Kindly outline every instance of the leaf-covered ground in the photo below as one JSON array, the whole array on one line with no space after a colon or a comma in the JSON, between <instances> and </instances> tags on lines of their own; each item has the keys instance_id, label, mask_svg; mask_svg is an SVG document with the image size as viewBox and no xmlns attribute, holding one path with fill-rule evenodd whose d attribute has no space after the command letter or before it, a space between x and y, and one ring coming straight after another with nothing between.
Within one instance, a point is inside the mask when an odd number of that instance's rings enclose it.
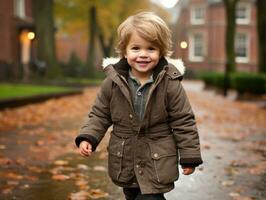
<instances>
[{"instance_id":1,"label":"leaf-covered ground","mask_svg":"<svg viewBox=\"0 0 266 200\"><path fill-rule=\"evenodd\" d=\"M92 158L87 159L79 156L74 143L74 138L78 134L78 130L97 94L99 87L91 87L86 89L82 95L53 99L46 102L9 110L0 111L0 199L113 199L122 199L121 190L112 184L107 175L106 154L106 147L108 140L108 133ZM201 141L204 163L192 176L180 176L180 181L176 181L176 189L165 195L168 200L181 199L225 199L248 200L265 198L266 144L266 109L260 107L254 103L240 102L227 99L210 91L203 91L200 82L185 82L184 84L197 119Z\"/></svg>"}]
</instances>

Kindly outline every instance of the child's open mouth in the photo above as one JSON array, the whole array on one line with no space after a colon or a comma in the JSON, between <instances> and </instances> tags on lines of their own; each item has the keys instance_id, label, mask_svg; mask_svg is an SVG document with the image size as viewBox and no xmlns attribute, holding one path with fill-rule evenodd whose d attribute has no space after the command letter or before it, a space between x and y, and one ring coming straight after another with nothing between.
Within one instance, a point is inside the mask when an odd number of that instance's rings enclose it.
<instances>
[{"instance_id":1,"label":"child's open mouth","mask_svg":"<svg viewBox=\"0 0 266 200\"><path fill-rule=\"evenodd\" d=\"M147 66L150 62L151 61L137 61L138 65L142 67L143 67Z\"/></svg>"}]
</instances>

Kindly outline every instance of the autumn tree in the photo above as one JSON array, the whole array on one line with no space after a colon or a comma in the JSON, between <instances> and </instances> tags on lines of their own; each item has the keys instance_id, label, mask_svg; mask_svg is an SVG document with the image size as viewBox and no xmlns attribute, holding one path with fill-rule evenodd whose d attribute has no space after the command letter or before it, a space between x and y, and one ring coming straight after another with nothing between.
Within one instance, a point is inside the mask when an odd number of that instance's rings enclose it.
<instances>
[{"instance_id":1,"label":"autumn tree","mask_svg":"<svg viewBox=\"0 0 266 200\"><path fill-rule=\"evenodd\" d=\"M234 43L235 45L235 40L236 18L236 8L237 2L240 0L223 0L225 8L226 14L226 25L227 23L226 30L226 37L225 41L226 51L226 71L230 73L230 72L234 72L236 70L235 59L235 48Z\"/></svg>"},{"instance_id":2,"label":"autumn tree","mask_svg":"<svg viewBox=\"0 0 266 200\"><path fill-rule=\"evenodd\" d=\"M266 1L264 0L257 0L257 24L258 42L258 61L259 72L263 72L266 73Z\"/></svg>"},{"instance_id":3,"label":"autumn tree","mask_svg":"<svg viewBox=\"0 0 266 200\"><path fill-rule=\"evenodd\" d=\"M35 22L37 41L37 59L45 62L46 64L47 71L46 72L47 77L52 78L56 77L62 74L58 64L57 63L56 57L55 42L54 36L55 30L53 14L53 0L34 0L33 2L32 0L33 8L33 15Z\"/></svg>"},{"instance_id":4,"label":"autumn tree","mask_svg":"<svg viewBox=\"0 0 266 200\"><path fill-rule=\"evenodd\" d=\"M82 31L87 30L88 45L87 59L86 63L89 68L90 73L92 76L95 60L96 54L95 50L96 46L96 41L99 46L104 57L108 57L112 54L113 46L114 42L116 38L116 29L119 24L129 15L133 13L137 10L148 8L150 4L149 0L93 0L89 1L85 0L71 0L67 1L61 0L55 0L56 6L56 13L58 21L61 23L61 27L68 32Z\"/></svg>"},{"instance_id":5,"label":"autumn tree","mask_svg":"<svg viewBox=\"0 0 266 200\"><path fill-rule=\"evenodd\" d=\"M236 19L236 10L237 2L240 0L223 0L224 6L225 6L226 20L226 26L225 47L226 53L225 51L226 57L225 71L224 82L224 96L227 96L227 92L229 87L229 74L236 71L235 56L235 39Z\"/></svg>"},{"instance_id":6,"label":"autumn tree","mask_svg":"<svg viewBox=\"0 0 266 200\"><path fill-rule=\"evenodd\" d=\"M88 10L89 24L89 37L88 48L86 64L88 66L89 74L90 77L94 77L94 73L95 69L94 65L95 53L95 39L97 32L98 26L96 18L96 8L93 4Z\"/></svg>"}]
</instances>

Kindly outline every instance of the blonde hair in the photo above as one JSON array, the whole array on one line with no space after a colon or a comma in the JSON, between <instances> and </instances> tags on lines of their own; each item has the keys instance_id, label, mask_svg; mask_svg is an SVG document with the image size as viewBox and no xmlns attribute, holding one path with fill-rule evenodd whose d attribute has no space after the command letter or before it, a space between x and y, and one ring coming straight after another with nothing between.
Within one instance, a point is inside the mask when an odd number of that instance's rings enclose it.
<instances>
[{"instance_id":1,"label":"blonde hair","mask_svg":"<svg viewBox=\"0 0 266 200\"><path fill-rule=\"evenodd\" d=\"M136 31L141 37L150 42L159 48L161 56L170 56L172 53L171 49L172 47L172 37L171 32L166 23L158 16L151 12L141 12L137 14L128 17L125 21L121 23L117 30L118 36L118 43L116 49L120 56L124 56L128 42L133 32Z\"/></svg>"}]
</instances>

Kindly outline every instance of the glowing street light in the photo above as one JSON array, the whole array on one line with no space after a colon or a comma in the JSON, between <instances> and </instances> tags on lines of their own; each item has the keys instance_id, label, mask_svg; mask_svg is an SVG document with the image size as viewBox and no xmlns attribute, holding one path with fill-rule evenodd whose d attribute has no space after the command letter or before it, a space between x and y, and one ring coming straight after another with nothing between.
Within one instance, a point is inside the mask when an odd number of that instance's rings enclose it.
<instances>
[{"instance_id":1,"label":"glowing street light","mask_svg":"<svg viewBox=\"0 0 266 200\"><path fill-rule=\"evenodd\" d=\"M182 41L180 44L180 46L182 49L186 49L188 45L186 41Z\"/></svg>"},{"instance_id":2,"label":"glowing street light","mask_svg":"<svg viewBox=\"0 0 266 200\"><path fill-rule=\"evenodd\" d=\"M35 33L33 32L28 32L27 36L29 40L33 40L35 37Z\"/></svg>"}]
</instances>

